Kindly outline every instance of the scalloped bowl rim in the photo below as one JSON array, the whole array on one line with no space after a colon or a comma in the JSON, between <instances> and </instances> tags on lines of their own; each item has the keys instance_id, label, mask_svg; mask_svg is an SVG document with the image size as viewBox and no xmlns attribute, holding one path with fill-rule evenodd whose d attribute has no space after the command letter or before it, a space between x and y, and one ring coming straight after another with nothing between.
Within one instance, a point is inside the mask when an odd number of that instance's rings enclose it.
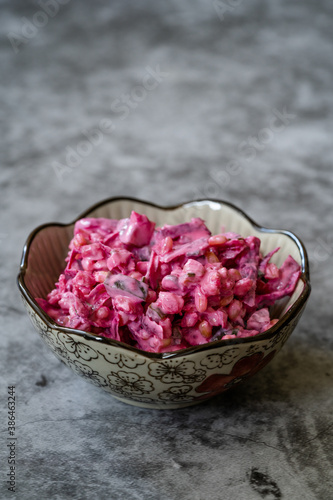
<instances>
[{"instance_id":1,"label":"scalloped bowl rim","mask_svg":"<svg viewBox=\"0 0 333 500\"><path fill-rule=\"evenodd\" d=\"M120 347L130 352L137 353L149 359L167 359L186 356L195 352L207 351L220 347L243 344L258 341L271 339L298 311L302 309L309 297L311 289L308 258L305 246L296 234L288 230L268 228L259 225L241 209L230 202L217 199L206 198L194 200L170 206L163 206L133 197L110 197L91 206L69 223L51 222L37 226L29 235L25 243L22 254L20 269L17 279L17 284L22 295L35 312L48 327L67 334L74 334L89 340L100 342L115 347ZM69 227L81 218L88 217L90 213L103 206L116 202L129 202L138 203L164 211L170 211L203 203L209 204L214 203L227 206L246 219L257 232L266 233L282 234L291 238L298 248L301 258L301 274L300 278L304 284L303 289L299 296L273 327L256 336L232 339L218 340L210 343L198 345L176 351L160 353L149 352L131 346L126 343L81 330L61 326L54 321L38 305L25 283L24 277L27 270L29 251L32 242L36 235L45 228L54 227Z\"/></svg>"}]
</instances>

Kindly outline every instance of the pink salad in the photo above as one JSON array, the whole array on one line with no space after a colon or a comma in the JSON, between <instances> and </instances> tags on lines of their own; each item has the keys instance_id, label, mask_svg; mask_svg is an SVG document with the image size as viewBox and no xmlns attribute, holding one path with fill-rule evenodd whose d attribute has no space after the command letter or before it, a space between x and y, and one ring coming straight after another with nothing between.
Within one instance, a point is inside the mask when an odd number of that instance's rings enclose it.
<instances>
[{"instance_id":1,"label":"pink salad","mask_svg":"<svg viewBox=\"0 0 333 500\"><path fill-rule=\"evenodd\" d=\"M145 216L132 211L130 218L119 220L100 218L86 218L76 221L73 238L70 242L66 268L46 300L40 298L36 299L44 311L60 325L89 332L120 341L149 352L169 352L222 339L229 339L253 336L263 332L278 321L270 317L269 307L278 300L293 293L301 272L299 265L290 255L280 268L269 261L278 248L263 256L260 250L260 241L255 235L244 238L234 233L211 234L203 220L194 217L187 223L158 227Z\"/></svg>"}]
</instances>

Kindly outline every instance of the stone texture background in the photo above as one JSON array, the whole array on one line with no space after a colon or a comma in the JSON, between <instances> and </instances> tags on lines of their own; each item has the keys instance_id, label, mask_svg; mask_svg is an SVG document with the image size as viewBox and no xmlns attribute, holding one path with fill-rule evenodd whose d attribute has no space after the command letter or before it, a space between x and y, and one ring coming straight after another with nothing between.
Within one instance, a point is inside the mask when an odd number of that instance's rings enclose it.
<instances>
[{"instance_id":1,"label":"stone texture background","mask_svg":"<svg viewBox=\"0 0 333 500\"><path fill-rule=\"evenodd\" d=\"M2 453L2 498L102 499L125 500L277 499L328 500L333 495L332 285L331 272L333 248L332 214L333 42L333 7L331 1L283 1L243 0L197 1L125 0L100 1L0 1L1 120L1 290L0 307L2 317L0 342ZM34 227L49 220L68 222L90 205L105 198L119 195L136 197L166 205L208 196L234 202L262 225L294 230L307 246L311 263L313 292L299 326L277 358L261 372L239 388L202 405L178 411L151 411L124 405L77 377L49 352L31 326L21 304L15 281L25 239ZM7 385L16 385L17 405L17 459L16 494L7 491ZM160 76L147 78L153 70ZM87 143L87 133L95 144Z\"/></svg>"}]
</instances>

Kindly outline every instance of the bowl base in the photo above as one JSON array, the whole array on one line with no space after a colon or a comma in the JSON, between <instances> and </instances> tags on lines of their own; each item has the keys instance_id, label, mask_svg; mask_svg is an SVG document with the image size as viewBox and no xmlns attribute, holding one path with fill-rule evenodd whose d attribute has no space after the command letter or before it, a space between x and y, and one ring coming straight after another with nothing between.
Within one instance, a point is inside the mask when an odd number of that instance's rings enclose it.
<instances>
[{"instance_id":1,"label":"bowl base","mask_svg":"<svg viewBox=\"0 0 333 500\"><path fill-rule=\"evenodd\" d=\"M181 403L180 402L172 404L173 403L147 403L131 400L124 399L119 397L112 394L112 397L123 403L147 409L167 410L174 409L179 409L200 404L208 400L200 400Z\"/></svg>"}]
</instances>

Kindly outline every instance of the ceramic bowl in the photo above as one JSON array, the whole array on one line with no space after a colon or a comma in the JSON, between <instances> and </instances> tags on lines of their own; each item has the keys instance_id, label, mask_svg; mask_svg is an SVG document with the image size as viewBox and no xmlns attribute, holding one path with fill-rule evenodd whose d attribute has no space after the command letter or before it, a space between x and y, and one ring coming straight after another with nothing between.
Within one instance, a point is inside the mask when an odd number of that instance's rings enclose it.
<instances>
[{"instance_id":1,"label":"ceramic bowl","mask_svg":"<svg viewBox=\"0 0 333 500\"><path fill-rule=\"evenodd\" d=\"M195 201L172 207L162 207L134 199L107 199L90 208L78 217L106 217L117 219L128 217L132 210L145 214L158 225L182 223L193 217L201 217L213 233L219 233L223 224L226 231L233 231L243 236L256 235L262 240L262 251L266 253L278 246L281 250L271 259L279 266L289 254L302 266L301 278L293 295L275 306L274 316L280 320L267 331L254 337L222 340L170 353L150 353L139 350L120 342L82 331L59 326L40 308L34 298L47 297L65 266L64 262L73 233L74 222L69 224L51 223L37 227L28 238L23 251L18 283L25 308L35 328L45 342L57 357L83 378L108 392L120 401L148 408L180 408L204 401L233 387L254 374L266 365L280 350L294 329L303 311L310 293L309 271L306 251L301 241L291 232L260 227L243 212L229 203L213 200Z\"/></svg>"}]
</instances>

